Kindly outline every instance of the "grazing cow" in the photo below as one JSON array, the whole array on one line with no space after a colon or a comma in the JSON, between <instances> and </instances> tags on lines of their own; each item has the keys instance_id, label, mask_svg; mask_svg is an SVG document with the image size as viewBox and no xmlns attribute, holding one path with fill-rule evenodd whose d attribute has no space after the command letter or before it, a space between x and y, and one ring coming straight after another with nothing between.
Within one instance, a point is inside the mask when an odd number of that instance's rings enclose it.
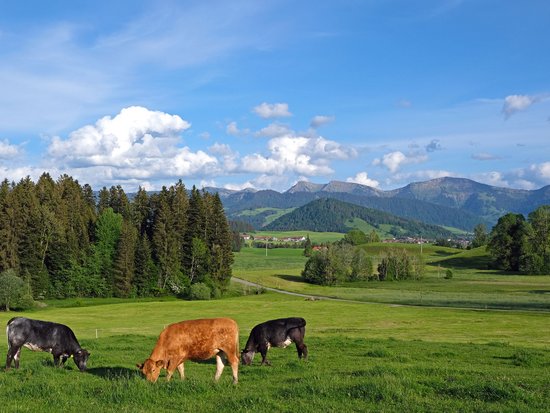
<instances>
[{"instance_id":1,"label":"grazing cow","mask_svg":"<svg viewBox=\"0 0 550 413\"><path fill-rule=\"evenodd\" d=\"M232 369L234 385L238 382L238 369L239 359L238 354L239 340L238 336L239 332L238 325L234 320L227 318L214 318L212 319L205 319L182 321L170 325L162 331L150 356L145 362L137 365L148 381L156 382L163 367L167 370L167 381L169 381L177 367L182 380L184 377L184 361L189 360L205 360L216 356L216 366L215 381L219 380L224 366L220 353L224 354Z\"/></svg>"},{"instance_id":2,"label":"grazing cow","mask_svg":"<svg viewBox=\"0 0 550 413\"><path fill-rule=\"evenodd\" d=\"M255 354L258 350L262 356L262 365L268 365L272 364L266 359L268 349L273 346L285 348L293 342L295 343L299 358L307 358L308 352L307 347L303 341L305 334L305 329L306 321L302 318L293 317L267 321L257 325L252 329L250 335L241 355L241 360L244 365L251 365Z\"/></svg>"},{"instance_id":3,"label":"grazing cow","mask_svg":"<svg viewBox=\"0 0 550 413\"><path fill-rule=\"evenodd\" d=\"M52 354L55 366L62 366L69 357L73 356L74 361L80 371L86 370L86 364L90 353L86 350L81 348L73 331L65 325L47 321L43 321L19 317L15 317L8 321L6 330L8 341L8 350L6 362L6 369L10 369L12 360L15 360L15 368L19 368L19 359L22 346L26 347L34 351L44 351Z\"/></svg>"}]
</instances>

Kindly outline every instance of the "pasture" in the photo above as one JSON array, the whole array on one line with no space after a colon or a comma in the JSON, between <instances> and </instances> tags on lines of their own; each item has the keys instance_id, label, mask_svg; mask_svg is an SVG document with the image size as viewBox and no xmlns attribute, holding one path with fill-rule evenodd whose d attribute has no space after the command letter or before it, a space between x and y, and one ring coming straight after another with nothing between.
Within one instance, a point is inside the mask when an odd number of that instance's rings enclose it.
<instances>
[{"instance_id":1,"label":"pasture","mask_svg":"<svg viewBox=\"0 0 550 413\"><path fill-rule=\"evenodd\" d=\"M234 276L269 287L315 296L323 296L360 301L409 305L474 308L483 309L508 309L550 311L550 276L532 276L504 274L493 270L487 270L488 256L482 249L464 250L424 245L422 249L422 259L425 264L425 276L420 280L392 282L369 281L348 283L328 287L304 283L300 275L307 259L301 249L278 249L268 250L267 255L263 249L243 248L235 257ZM364 247L372 258L376 267L379 258L386 248L392 247L405 249L420 256L420 246L416 244L377 244L368 244ZM448 268L454 273L452 279L445 279L445 273Z\"/></svg>"},{"instance_id":2,"label":"pasture","mask_svg":"<svg viewBox=\"0 0 550 413\"><path fill-rule=\"evenodd\" d=\"M189 302L176 300L104 303L100 300L82 302L80 307L50 307L23 314L30 317L58 321L72 327L83 347L92 352L86 373L80 373L71 359L64 369L53 368L51 355L22 350L21 369L0 372L1 412L86 411L121 412L178 411L218 412L265 411L289 412L346 411L442 411L544 411L550 402L550 334L547 314L537 312L464 310L357 303L323 300L311 301L274 292L210 301ZM148 357L162 328L167 324L184 319L224 316L234 317L240 327L240 343L242 349L252 326L268 319L295 315L306 317L308 323L305 340L310 350L309 361L299 361L294 347L269 350L272 367L260 367L258 354L252 366L241 366L238 386L232 386L230 370L227 366L218 384L213 382L215 362L186 363L186 380L181 382L177 376L167 384L162 378L153 385L139 375L135 365ZM0 313L0 322L4 325L15 313ZM0 355L5 358L5 346Z\"/></svg>"},{"instance_id":3,"label":"pasture","mask_svg":"<svg viewBox=\"0 0 550 413\"><path fill-rule=\"evenodd\" d=\"M106 412L191 411L204 412L316 412L320 411L455 412L547 411L550 404L550 352L549 305L550 277L503 275L486 269L487 256L480 250L467 251L424 246L422 253L426 263L426 276L421 281L349 283L332 287L313 286L301 282L299 275L306 260L301 249L280 249L266 250L246 248L235 256L234 276L265 285L311 295L335 297L340 300L310 299L271 292L234 283L228 298L209 301L184 301L166 297L135 300L111 299L77 299L47 302L46 307L23 313L0 313L0 324L5 325L9 318L20 315L67 324L74 330L82 346L91 352L87 372L80 373L71 359L63 369L54 369L51 355L22 349L20 370L0 371L1 412L81 412L87 410ZM252 327L258 323L279 317L300 316L307 320L305 341L309 348L309 361L298 361L294 345L286 349L271 349L268 354L272 367L261 367L258 353L252 366L241 366L238 386L232 385L230 368L226 367L218 383L214 383L215 361L185 363L186 381L180 381L177 373L171 382L165 382L163 373L157 383L151 384L140 375L135 365L148 357L160 332L166 325L180 320L221 316L234 318L239 324L241 349ZM387 246L376 244L366 247L373 257L379 256ZM453 268L453 279L443 279L446 268ZM419 253L419 245L407 245L410 252ZM5 360L7 346L0 351L0 357Z\"/></svg>"}]
</instances>

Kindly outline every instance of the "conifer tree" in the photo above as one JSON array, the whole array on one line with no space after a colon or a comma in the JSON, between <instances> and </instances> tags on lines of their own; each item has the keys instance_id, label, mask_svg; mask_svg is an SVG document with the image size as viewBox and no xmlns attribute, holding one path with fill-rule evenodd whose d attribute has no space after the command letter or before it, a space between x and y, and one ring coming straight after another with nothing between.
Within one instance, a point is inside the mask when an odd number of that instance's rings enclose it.
<instances>
[{"instance_id":1,"label":"conifer tree","mask_svg":"<svg viewBox=\"0 0 550 413\"><path fill-rule=\"evenodd\" d=\"M137 231L130 221L123 221L121 229L120 236L117 247L115 260L114 262L113 274L114 281L113 290L115 297L128 297L132 291L132 281L134 277L135 265L135 255L137 239Z\"/></svg>"},{"instance_id":2,"label":"conifer tree","mask_svg":"<svg viewBox=\"0 0 550 413\"><path fill-rule=\"evenodd\" d=\"M0 186L0 272L18 268L19 260L17 248L19 240L19 236L15 224L17 207L14 200L13 189L14 184L5 179Z\"/></svg>"},{"instance_id":3,"label":"conifer tree","mask_svg":"<svg viewBox=\"0 0 550 413\"><path fill-rule=\"evenodd\" d=\"M147 296L159 290L157 271L155 264L152 257L151 245L146 232L140 236L136 247L135 258L135 266L133 284L134 287L138 296Z\"/></svg>"},{"instance_id":4,"label":"conifer tree","mask_svg":"<svg viewBox=\"0 0 550 413\"><path fill-rule=\"evenodd\" d=\"M207 263L199 263L198 261L207 259L208 255L198 256L195 254L202 251L197 240L201 240L205 246L207 241L205 236L206 229L205 206L200 192L193 186L189 200L189 208L186 229L182 251L183 255L184 270L191 282L198 279L203 279L208 269Z\"/></svg>"},{"instance_id":5,"label":"conifer tree","mask_svg":"<svg viewBox=\"0 0 550 413\"><path fill-rule=\"evenodd\" d=\"M131 205L132 215L132 220L140 235L146 234L151 235L151 207L149 197L146 191L140 186L137 193L135 196Z\"/></svg>"},{"instance_id":6,"label":"conifer tree","mask_svg":"<svg viewBox=\"0 0 550 413\"><path fill-rule=\"evenodd\" d=\"M154 212L152 241L159 272L159 286L163 289L170 287L173 291L178 292L184 287L181 283L182 279L179 251L180 251L177 235L174 228L174 218L170 206L170 197L169 192L166 187L163 187L159 194L154 197L154 202L155 208Z\"/></svg>"},{"instance_id":7,"label":"conifer tree","mask_svg":"<svg viewBox=\"0 0 550 413\"><path fill-rule=\"evenodd\" d=\"M232 238L231 230L226 217L221 200L217 192L216 194L206 196L208 203L208 207L207 211L209 216L207 230L207 244L210 251L209 274L210 278L215 285L223 289L227 286L232 274L231 267L233 263L233 253L231 248Z\"/></svg>"},{"instance_id":8,"label":"conifer tree","mask_svg":"<svg viewBox=\"0 0 550 413\"><path fill-rule=\"evenodd\" d=\"M114 278L114 261L116 254L116 250L121 233L123 220L121 215L114 212L111 208L106 208L100 215L96 224L96 237L97 241L94 247L94 255L93 268L97 273L102 281L105 289L101 295L110 296L113 290Z\"/></svg>"}]
</instances>

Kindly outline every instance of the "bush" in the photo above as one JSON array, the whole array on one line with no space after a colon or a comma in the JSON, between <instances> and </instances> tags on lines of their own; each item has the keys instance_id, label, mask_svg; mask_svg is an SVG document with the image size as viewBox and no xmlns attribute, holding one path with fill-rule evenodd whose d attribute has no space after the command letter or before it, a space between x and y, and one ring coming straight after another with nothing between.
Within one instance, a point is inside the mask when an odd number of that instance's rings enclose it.
<instances>
[{"instance_id":1,"label":"bush","mask_svg":"<svg viewBox=\"0 0 550 413\"><path fill-rule=\"evenodd\" d=\"M382 258L380 263L378 266L379 280L390 280L417 279L421 278L423 270L423 264L417 257L409 255L405 249L399 250L389 249L385 257Z\"/></svg>"},{"instance_id":2,"label":"bush","mask_svg":"<svg viewBox=\"0 0 550 413\"><path fill-rule=\"evenodd\" d=\"M198 283L192 284L189 290L189 298L192 300L209 300L211 297L211 290L209 286L204 283L200 282Z\"/></svg>"},{"instance_id":3,"label":"bush","mask_svg":"<svg viewBox=\"0 0 550 413\"><path fill-rule=\"evenodd\" d=\"M4 308L7 311L14 309L24 310L32 307L34 302L31 295L27 291L25 287L25 283L21 278L17 276L14 270L7 270L0 275L0 307Z\"/></svg>"}]
</instances>

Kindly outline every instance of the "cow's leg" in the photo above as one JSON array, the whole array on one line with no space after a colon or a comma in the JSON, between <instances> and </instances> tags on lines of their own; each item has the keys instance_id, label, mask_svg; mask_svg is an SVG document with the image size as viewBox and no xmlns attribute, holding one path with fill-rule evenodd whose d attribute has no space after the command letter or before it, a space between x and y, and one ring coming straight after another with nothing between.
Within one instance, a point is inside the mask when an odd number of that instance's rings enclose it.
<instances>
[{"instance_id":1,"label":"cow's leg","mask_svg":"<svg viewBox=\"0 0 550 413\"><path fill-rule=\"evenodd\" d=\"M15 368L18 369L20 364L20 359L21 347L19 347L15 353L14 360L15 358Z\"/></svg>"},{"instance_id":2,"label":"cow's leg","mask_svg":"<svg viewBox=\"0 0 550 413\"><path fill-rule=\"evenodd\" d=\"M233 384L237 384L238 382L238 375L239 357L232 353L226 353L226 357L232 368Z\"/></svg>"},{"instance_id":3,"label":"cow's leg","mask_svg":"<svg viewBox=\"0 0 550 413\"><path fill-rule=\"evenodd\" d=\"M166 364L167 375L166 377L167 381L171 381L170 380L176 369L177 369L181 376L180 364L183 371L183 366L184 360L177 358L179 359L169 359L167 363Z\"/></svg>"},{"instance_id":4,"label":"cow's leg","mask_svg":"<svg viewBox=\"0 0 550 413\"><path fill-rule=\"evenodd\" d=\"M61 364L64 365L69 357L69 356L64 354L64 355L61 356Z\"/></svg>"},{"instance_id":5,"label":"cow's leg","mask_svg":"<svg viewBox=\"0 0 550 413\"><path fill-rule=\"evenodd\" d=\"M8 370L11 368L11 364L14 359L15 361L15 368L19 368L19 356L21 348L21 347L18 348L14 346L9 346L6 359L6 370Z\"/></svg>"},{"instance_id":6,"label":"cow's leg","mask_svg":"<svg viewBox=\"0 0 550 413\"><path fill-rule=\"evenodd\" d=\"M58 367L62 366L60 364L60 355L55 354L53 355L54 361L54 366Z\"/></svg>"},{"instance_id":7,"label":"cow's leg","mask_svg":"<svg viewBox=\"0 0 550 413\"><path fill-rule=\"evenodd\" d=\"M262 360L261 365L266 365L270 366L271 364L267 359L268 344L267 343L259 346L259 351L262 357Z\"/></svg>"},{"instance_id":8,"label":"cow's leg","mask_svg":"<svg viewBox=\"0 0 550 413\"><path fill-rule=\"evenodd\" d=\"M304 342L305 331L305 327L299 327L301 328L296 328L289 331L289 336L291 340L295 342L296 347L299 359L303 358L307 359L308 352L307 347Z\"/></svg>"},{"instance_id":9,"label":"cow's leg","mask_svg":"<svg viewBox=\"0 0 550 413\"><path fill-rule=\"evenodd\" d=\"M304 342L301 343L296 343L297 353L298 351L298 356L301 360L303 358L305 361L307 358L308 352L307 347Z\"/></svg>"},{"instance_id":10,"label":"cow's leg","mask_svg":"<svg viewBox=\"0 0 550 413\"><path fill-rule=\"evenodd\" d=\"M6 370L9 370L11 367L11 362L14 361L14 365L17 370L19 367L19 361L21 349L21 347L11 346L10 346L8 350L7 356L6 359Z\"/></svg>"},{"instance_id":11,"label":"cow's leg","mask_svg":"<svg viewBox=\"0 0 550 413\"><path fill-rule=\"evenodd\" d=\"M181 379L182 381L185 377L184 376L184 364L183 362L177 366L177 369L179 373Z\"/></svg>"},{"instance_id":12,"label":"cow's leg","mask_svg":"<svg viewBox=\"0 0 550 413\"><path fill-rule=\"evenodd\" d=\"M216 366L215 381L218 381L221 375L224 368L224 364L221 356L219 352L217 355L216 353Z\"/></svg>"}]
</instances>

